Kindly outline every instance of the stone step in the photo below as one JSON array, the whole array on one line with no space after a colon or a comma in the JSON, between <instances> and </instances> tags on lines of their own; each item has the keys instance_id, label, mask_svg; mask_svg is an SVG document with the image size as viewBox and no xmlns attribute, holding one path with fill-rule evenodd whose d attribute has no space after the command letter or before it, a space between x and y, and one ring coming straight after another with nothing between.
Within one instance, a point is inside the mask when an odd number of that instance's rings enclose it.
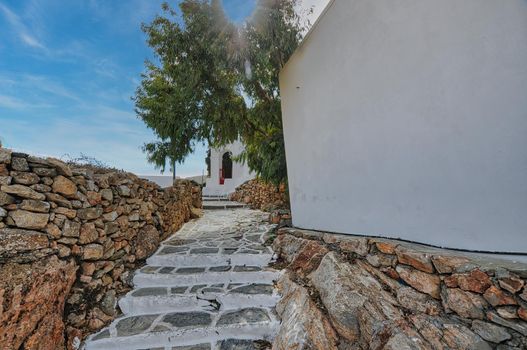
<instances>
[{"instance_id":1,"label":"stone step","mask_svg":"<svg viewBox=\"0 0 527 350\"><path fill-rule=\"evenodd\" d=\"M245 340L255 340L262 339L270 341L277 332L279 327L279 323L272 309L258 308L248 308L221 312L181 312L128 316L115 321L107 328L89 338L85 346L85 350L115 350L166 349L182 349L186 346L202 344L203 349L213 349L222 348L221 343L232 339ZM252 349L248 346L241 349ZM235 346L237 341L231 341ZM231 349L234 347L225 347Z\"/></svg>"},{"instance_id":2,"label":"stone step","mask_svg":"<svg viewBox=\"0 0 527 350\"><path fill-rule=\"evenodd\" d=\"M248 266L244 267L235 266L233 269L231 266L206 268L200 267L182 267L178 268L172 267L166 267L148 266L143 268L134 275L133 282L135 288L162 286L170 287L177 286L185 286L202 284L237 283L262 283L271 284L280 277L280 272L271 269L255 270L261 268ZM229 271L220 271L224 268L229 268ZM217 273L214 269L218 269Z\"/></svg>"},{"instance_id":3,"label":"stone step","mask_svg":"<svg viewBox=\"0 0 527 350\"><path fill-rule=\"evenodd\" d=\"M187 255L177 254L166 254L162 255L156 254L147 259L147 265L164 266L191 267L217 266L234 265L266 266L273 260L273 253L249 254L237 253L232 255L220 254L191 254Z\"/></svg>"},{"instance_id":4,"label":"stone step","mask_svg":"<svg viewBox=\"0 0 527 350\"><path fill-rule=\"evenodd\" d=\"M214 200L210 201L203 201L202 204L203 209L210 210L219 210L232 209L245 208L248 206L244 204L237 202L223 200L217 201L219 200Z\"/></svg>"},{"instance_id":5,"label":"stone step","mask_svg":"<svg viewBox=\"0 0 527 350\"><path fill-rule=\"evenodd\" d=\"M255 284L233 284L199 285L187 287L150 287L137 289L129 293L124 297L119 300L119 305L124 314L129 315L135 315L160 312L179 311L197 311L232 310L241 308L256 307L273 307L279 301L280 297L274 289L274 285L257 283Z\"/></svg>"}]
</instances>

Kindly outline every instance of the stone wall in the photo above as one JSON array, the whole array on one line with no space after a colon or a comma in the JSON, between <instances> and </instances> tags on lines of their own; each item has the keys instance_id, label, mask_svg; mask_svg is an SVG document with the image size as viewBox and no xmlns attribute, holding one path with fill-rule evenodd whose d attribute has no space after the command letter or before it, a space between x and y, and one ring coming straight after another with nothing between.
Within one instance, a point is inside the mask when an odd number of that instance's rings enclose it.
<instances>
[{"instance_id":1,"label":"stone wall","mask_svg":"<svg viewBox=\"0 0 527 350\"><path fill-rule=\"evenodd\" d=\"M76 348L87 333L100 329L117 315L116 296L129 290L130 271L141 265L144 260L156 250L161 240L180 228L184 222L198 215L201 204L201 192L199 187L188 181L179 181L174 187L163 189L153 183L129 173L90 168L73 168L58 160L50 158L44 159L0 148L0 349L49 349Z\"/></svg>"},{"instance_id":2,"label":"stone wall","mask_svg":"<svg viewBox=\"0 0 527 350\"><path fill-rule=\"evenodd\" d=\"M273 345L274 350L299 349L450 349L454 350L479 349L527 349L527 265L498 260L491 257L444 250L392 240L330 234L288 228L280 229L273 245L287 271L278 283L284 297L276 308L282 319L282 327Z\"/></svg>"},{"instance_id":3,"label":"stone wall","mask_svg":"<svg viewBox=\"0 0 527 350\"><path fill-rule=\"evenodd\" d=\"M258 179L254 179L248 181L236 188L236 191L230 195L230 200L241 202L249 205L254 209L259 209L265 211L270 211L280 209L289 208L289 200L286 191L286 185L282 184L278 186L268 183Z\"/></svg>"}]
</instances>

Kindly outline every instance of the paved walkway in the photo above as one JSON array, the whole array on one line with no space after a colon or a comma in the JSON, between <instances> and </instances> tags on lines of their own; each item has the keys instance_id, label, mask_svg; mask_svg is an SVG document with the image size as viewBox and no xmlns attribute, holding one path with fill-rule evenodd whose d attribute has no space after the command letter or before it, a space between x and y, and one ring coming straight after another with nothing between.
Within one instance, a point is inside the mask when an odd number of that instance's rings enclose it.
<instances>
[{"instance_id":1,"label":"paved walkway","mask_svg":"<svg viewBox=\"0 0 527 350\"><path fill-rule=\"evenodd\" d=\"M267 214L249 209L239 209L206 211L203 218L185 224L183 228L162 244L160 248L134 276L134 289L118 302L124 314L107 328L89 338L85 346L86 350L140 349L159 350L236 350L265 349L265 342L256 340L271 340L278 330L279 324L273 308L279 298L272 282L280 276L278 272L267 267L273 256L272 250L263 244L273 226L267 223Z\"/></svg>"}]
</instances>

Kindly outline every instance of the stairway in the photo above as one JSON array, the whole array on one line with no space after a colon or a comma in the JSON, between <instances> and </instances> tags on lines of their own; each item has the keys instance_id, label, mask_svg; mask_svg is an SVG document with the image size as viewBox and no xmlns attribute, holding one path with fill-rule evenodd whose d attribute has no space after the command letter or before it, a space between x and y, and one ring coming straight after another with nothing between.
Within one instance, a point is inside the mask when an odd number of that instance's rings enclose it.
<instances>
[{"instance_id":1,"label":"stairway","mask_svg":"<svg viewBox=\"0 0 527 350\"><path fill-rule=\"evenodd\" d=\"M180 231L163 243L155 254L147 260L147 264L133 275L134 289L118 302L123 315L102 331L89 337L84 346L84 350L109 350L113 349L140 350L238 350L265 349L278 331L279 323L273 308L280 297L272 284L281 274L267 266L274 256L272 250L263 244L273 226L266 223L266 215L260 212L242 208L243 209L205 211L204 217L186 224Z\"/></svg>"}]
</instances>

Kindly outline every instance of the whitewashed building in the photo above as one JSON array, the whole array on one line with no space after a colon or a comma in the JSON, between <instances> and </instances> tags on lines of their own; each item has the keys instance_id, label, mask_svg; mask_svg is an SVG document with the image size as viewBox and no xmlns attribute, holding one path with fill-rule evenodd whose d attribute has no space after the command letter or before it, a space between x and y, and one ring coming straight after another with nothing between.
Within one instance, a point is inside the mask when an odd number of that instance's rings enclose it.
<instances>
[{"instance_id":1,"label":"whitewashed building","mask_svg":"<svg viewBox=\"0 0 527 350\"><path fill-rule=\"evenodd\" d=\"M245 182L254 178L255 176L250 170L246 163L238 162L233 159L244 151L244 147L241 142L237 141L221 148L211 148L210 153L210 167L208 176L206 180L206 185L203 189L203 196L225 196L234 192L237 187Z\"/></svg>"},{"instance_id":2,"label":"whitewashed building","mask_svg":"<svg viewBox=\"0 0 527 350\"><path fill-rule=\"evenodd\" d=\"M343 233L398 238L445 247L494 252L527 253L527 0L400 0L333 0L327 7L283 70L280 77L284 129L293 222L296 227Z\"/></svg>"}]
</instances>

